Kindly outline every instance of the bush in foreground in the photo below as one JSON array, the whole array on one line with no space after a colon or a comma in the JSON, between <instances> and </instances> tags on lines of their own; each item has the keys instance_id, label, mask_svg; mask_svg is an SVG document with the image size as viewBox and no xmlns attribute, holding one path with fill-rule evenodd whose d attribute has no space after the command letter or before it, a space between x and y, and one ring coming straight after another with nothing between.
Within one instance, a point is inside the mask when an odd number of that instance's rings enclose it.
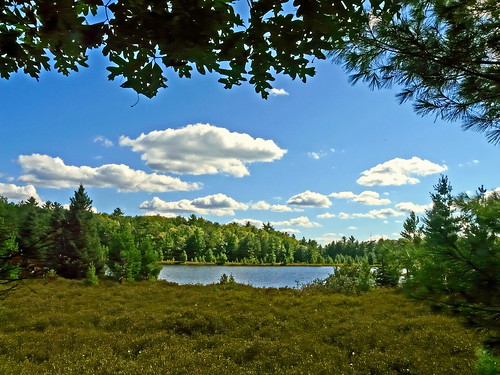
<instances>
[{"instance_id":1,"label":"bush in foreground","mask_svg":"<svg viewBox=\"0 0 500 375\"><path fill-rule=\"evenodd\" d=\"M475 332L464 328L460 321L447 316L431 313L426 305L409 301L393 290L377 290L358 296L324 293L316 290L272 289L258 289L236 284L235 288L222 288L218 285L203 286L189 285L181 286L164 282L135 282L120 284L102 279L97 288L85 288L80 282L60 279L54 284L40 280L27 282L37 293L14 293L0 307L0 373L5 375L40 374L143 374L373 374L475 374L476 350L482 340Z\"/></svg>"}]
</instances>

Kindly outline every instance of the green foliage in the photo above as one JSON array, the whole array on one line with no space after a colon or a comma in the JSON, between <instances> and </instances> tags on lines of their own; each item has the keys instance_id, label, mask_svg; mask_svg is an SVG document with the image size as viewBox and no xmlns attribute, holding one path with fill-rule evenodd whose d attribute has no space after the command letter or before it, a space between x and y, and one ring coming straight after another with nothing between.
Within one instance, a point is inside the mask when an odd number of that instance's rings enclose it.
<instances>
[{"instance_id":1,"label":"green foliage","mask_svg":"<svg viewBox=\"0 0 500 375\"><path fill-rule=\"evenodd\" d=\"M500 210L500 196L497 192L487 193L483 188L471 198L463 194L456 197L451 196L451 186L446 178L442 177L435 187L435 192L431 195L433 202L433 208L427 212L424 221L424 232L426 236L414 261L415 265L413 273L406 286L407 290L413 297L427 299L444 306L448 306L465 314L470 321L498 332L498 318L500 302L500 243L499 239L500 229L498 222Z\"/></svg>"},{"instance_id":2,"label":"green foliage","mask_svg":"<svg viewBox=\"0 0 500 375\"><path fill-rule=\"evenodd\" d=\"M477 357L476 368L479 375L496 375L500 373L500 358L493 355L487 350L483 348L479 348L476 352Z\"/></svg>"},{"instance_id":3,"label":"green foliage","mask_svg":"<svg viewBox=\"0 0 500 375\"><path fill-rule=\"evenodd\" d=\"M88 269L86 273L86 276L84 281L86 285L93 286L95 286L99 284L99 282L98 278L96 274L96 269L94 265L92 264L91 264Z\"/></svg>"},{"instance_id":4,"label":"green foliage","mask_svg":"<svg viewBox=\"0 0 500 375\"><path fill-rule=\"evenodd\" d=\"M236 283L234 278L232 274L228 275L224 273L220 276L219 283L221 285L230 285L234 286Z\"/></svg>"},{"instance_id":5,"label":"green foliage","mask_svg":"<svg viewBox=\"0 0 500 375\"><path fill-rule=\"evenodd\" d=\"M181 254L180 259L179 257L179 261L182 263L185 263L186 262L188 258L186 253L184 250Z\"/></svg>"},{"instance_id":6,"label":"green foliage","mask_svg":"<svg viewBox=\"0 0 500 375\"><path fill-rule=\"evenodd\" d=\"M92 201L85 191L84 187L81 184L70 200L70 205L68 213L61 213L62 220L56 223L60 228L64 240L64 244L56 244L54 257L58 259L59 263L56 269L61 276L71 278L83 278L90 264L94 264L98 274L102 273L105 259L104 250L101 246L97 231L95 218L92 212Z\"/></svg>"},{"instance_id":7,"label":"green foliage","mask_svg":"<svg viewBox=\"0 0 500 375\"><path fill-rule=\"evenodd\" d=\"M56 280L58 276L57 277L57 272L53 269L49 269L45 275L45 279L53 281ZM95 269L94 270L95 272Z\"/></svg>"},{"instance_id":8,"label":"green foliage","mask_svg":"<svg viewBox=\"0 0 500 375\"><path fill-rule=\"evenodd\" d=\"M226 254L222 253L217 257L216 262L219 265L223 265L227 262L227 258Z\"/></svg>"},{"instance_id":9,"label":"green foliage","mask_svg":"<svg viewBox=\"0 0 500 375\"><path fill-rule=\"evenodd\" d=\"M18 252L17 243L13 235L2 237L3 234L0 231L0 299L6 298L8 294L19 286L18 281L20 281L20 270L15 261Z\"/></svg>"},{"instance_id":10,"label":"green foliage","mask_svg":"<svg viewBox=\"0 0 500 375\"><path fill-rule=\"evenodd\" d=\"M344 64L347 71L353 73L350 78L352 82L366 81L372 89L400 85L402 89L398 96L400 103L413 99L415 111L422 115L433 114L446 120L463 122L463 128L485 132L488 140L494 143L500 142L500 59L499 35L500 17L497 0L448 1L444 0L420 1L402 1L402 11L395 17L369 16L364 26L344 44L332 50L331 55Z\"/></svg>"},{"instance_id":11,"label":"green foliage","mask_svg":"<svg viewBox=\"0 0 500 375\"><path fill-rule=\"evenodd\" d=\"M311 284L306 286L306 288L317 288L335 293L342 293L348 295L357 295L371 290L374 284L374 280L370 265L366 260L362 260L361 263L356 263L351 257L347 257L345 263L341 266L334 266L334 271L325 281L316 281Z\"/></svg>"},{"instance_id":12,"label":"green foliage","mask_svg":"<svg viewBox=\"0 0 500 375\"><path fill-rule=\"evenodd\" d=\"M379 286L389 286L393 287L398 285L399 283L402 271L403 265L399 257L398 243L396 242L383 241L378 245L377 260L378 265L375 271L375 283Z\"/></svg>"},{"instance_id":13,"label":"green foliage","mask_svg":"<svg viewBox=\"0 0 500 375\"><path fill-rule=\"evenodd\" d=\"M166 87L167 72L171 71L182 77L191 77L193 69L202 74L215 71L226 89L248 80L263 97L267 97L275 74L284 74L304 81L315 73L311 63L315 59L325 59L324 51L340 43L363 25L367 16L365 10L388 18L398 10L397 2L375 0L325 3L295 1L292 8L287 0L256 0L246 4L233 0L173 0L169 2L110 2L67 0L61 3L7 1L0 11L0 44L1 60L0 77L7 78L20 69L37 80L42 69L49 70L52 64L61 73L66 75L82 66L87 68L88 50L98 48L110 60L108 79L123 78L122 87L129 88L148 97L154 97L160 88Z\"/></svg>"},{"instance_id":14,"label":"green foliage","mask_svg":"<svg viewBox=\"0 0 500 375\"><path fill-rule=\"evenodd\" d=\"M154 245L150 236L145 236L139 244L139 250L141 254L141 260L140 279L147 280L156 280L162 268L161 264L157 263L162 259L161 255L158 251L154 249Z\"/></svg>"},{"instance_id":15,"label":"green foliage","mask_svg":"<svg viewBox=\"0 0 500 375\"><path fill-rule=\"evenodd\" d=\"M108 252L108 266L114 279L117 280L125 280L129 281L139 279L140 277L142 262L141 252L136 248L135 239L132 233L130 224L125 223L116 234L112 238Z\"/></svg>"},{"instance_id":16,"label":"green foliage","mask_svg":"<svg viewBox=\"0 0 500 375\"><path fill-rule=\"evenodd\" d=\"M137 374L152 375L161 372L168 374L292 374L424 374L447 375L451 372L462 375L475 375L476 350L480 345L481 337L473 330L467 329L455 318L431 312L424 304L409 300L391 290L376 290L357 297L306 290L252 288L242 285L232 290L218 285L200 286L181 286L163 282L116 283L102 279L96 288L84 287L81 282L61 279L56 283L46 283L42 280L29 280L28 285L38 293L16 293L3 302L0 318L0 373L7 375L48 374L80 375L93 374Z\"/></svg>"}]
</instances>

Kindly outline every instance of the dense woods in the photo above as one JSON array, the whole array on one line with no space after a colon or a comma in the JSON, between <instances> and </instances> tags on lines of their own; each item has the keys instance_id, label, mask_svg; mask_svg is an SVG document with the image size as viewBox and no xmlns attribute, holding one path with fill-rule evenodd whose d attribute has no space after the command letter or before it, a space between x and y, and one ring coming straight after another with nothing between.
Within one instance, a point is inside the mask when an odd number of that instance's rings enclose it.
<instances>
[{"instance_id":1,"label":"dense woods","mask_svg":"<svg viewBox=\"0 0 500 375\"><path fill-rule=\"evenodd\" d=\"M33 198L15 204L4 199L0 200L0 231L2 238L2 252L4 256L13 255L10 261L21 274L43 272L53 269L57 274L66 278L84 278L90 266L94 265L97 275L107 274L117 279L135 280L155 278L159 271L158 261L174 261L179 262L192 261L223 264L228 261L251 264L272 263L333 263L333 260L315 240L298 239L276 230L269 224L260 229L248 224L244 226L232 223L223 225L211 222L197 216L168 218L159 216L146 216L128 217L118 208L111 214L92 212L92 202L82 185L71 199L67 209L57 203L46 202L42 206Z\"/></svg>"}]
</instances>

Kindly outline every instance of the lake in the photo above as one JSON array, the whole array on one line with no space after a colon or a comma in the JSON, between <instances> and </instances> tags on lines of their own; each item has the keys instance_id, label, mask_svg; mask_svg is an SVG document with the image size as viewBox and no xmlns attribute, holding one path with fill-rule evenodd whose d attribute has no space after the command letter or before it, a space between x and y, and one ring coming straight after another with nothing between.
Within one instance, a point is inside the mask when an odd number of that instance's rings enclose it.
<instances>
[{"instance_id":1,"label":"lake","mask_svg":"<svg viewBox=\"0 0 500 375\"><path fill-rule=\"evenodd\" d=\"M159 279L182 284L202 284L204 285L218 283L222 274L232 275L237 283L251 285L255 287L287 287L296 288L308 283L316 279L324 279L333 273L333 267L329 266L221 266L171 265L164 265L159 275Z\"/></svg>"}]
</instances>

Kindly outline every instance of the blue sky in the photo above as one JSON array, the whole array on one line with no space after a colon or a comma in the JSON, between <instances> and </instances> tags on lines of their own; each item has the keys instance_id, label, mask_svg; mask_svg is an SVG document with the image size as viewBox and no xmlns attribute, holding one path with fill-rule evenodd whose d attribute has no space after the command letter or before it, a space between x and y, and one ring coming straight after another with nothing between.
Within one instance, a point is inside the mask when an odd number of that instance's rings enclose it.
<instances>
[{"instance_id":1,"label":"blue sky","mask_svg":"<svg viewBox=\"0 0 500 375\"><path fill-rule=\"evenodd\" d=\"M118 206L128 215L197 215L223 224L231 221L271 222L276 229L327 243L344 235L366 240L380 237L397 238L410 209L423 212L430 202L429 193L442 173L448 175L455 192L473 192L480 185L492 190L500 187L499 147L488 143L482 134L462 131L458 123L445 123L430 117L421 118L414 113L410 104L399 105L394 97L397 90L370 91L364 84L350 86L341 68L329 62L318 62L316 76L306 83L279 76L274 83L275 94L263 101L249 84L226 91L213 75L179 79L169 72L168 88L152 99L140 97L130 90L119 88L120 81L107 81L106 60L93 53L89 67L67 77L51 72L44 73L39 82L17 73L9 80L0 80L0 149L0 194L15 202L33 195L40 200L67 204L80 183L84 185L99 212L111 212Z\"/></svg>"}]
</instances>

